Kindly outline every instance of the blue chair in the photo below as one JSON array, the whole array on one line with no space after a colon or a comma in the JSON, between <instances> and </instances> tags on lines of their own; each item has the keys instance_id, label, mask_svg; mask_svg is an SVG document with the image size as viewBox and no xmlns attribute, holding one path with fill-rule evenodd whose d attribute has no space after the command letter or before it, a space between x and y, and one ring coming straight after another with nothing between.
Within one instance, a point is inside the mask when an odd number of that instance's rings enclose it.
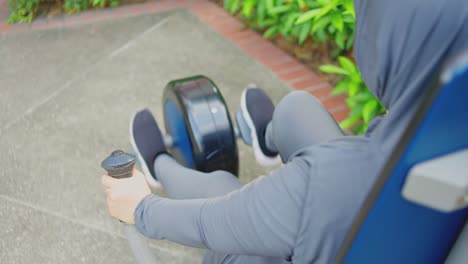
<instances>
[{"instance_id":1,"label":"blue chair","mask_svg":"<svg viewBox=\"0 0 468 264\"><path fill-rule=\"evenodd\" d=\"M468 179L467 159L464 163L457 161L458 175L465 182L465 186L457 186L465 190L464 196L458 198L459 208L440 208L440 200L456 193L443 193L443 187L439 188L433 184L431 190L420 184L419 179L424 181L431 178L416 178L411 183L408 174L419 164L465 150L468 154L468 50L449 63L444 69L436 82L421 101L412 121L402 137L399 145L391 156L364 204L336 259L336 263L356 264L377 263L404 263L419 264L444 263L450 253L450 262L468 263L468 259L460 260L461 253L467 256L468 248L468 225L460 236L468 216L468 187L466 183ZM442 185L453 175L452 168L444 168L444 173L437 173ZM452 250L458 238L456 250Z\"/></svg>"}]
</instances>

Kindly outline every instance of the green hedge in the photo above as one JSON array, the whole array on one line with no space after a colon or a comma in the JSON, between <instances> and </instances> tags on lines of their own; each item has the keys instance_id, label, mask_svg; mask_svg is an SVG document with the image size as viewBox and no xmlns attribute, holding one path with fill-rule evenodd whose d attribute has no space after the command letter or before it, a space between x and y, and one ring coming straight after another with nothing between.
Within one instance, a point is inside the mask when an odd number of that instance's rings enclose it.
<instances>
[{"instance_id":1,"label":"green hedge","mask_svg":"<svg viewBox=\"0 0 468 264\"><path fill-rule=\"evenodd\" d=\"M379 100L374 97L365 84L361 77L356 65L348 58L340 56L338 59L340 66L330 65L324 65L320 67L321 71L331 74L336 74L341 77L332 91L332 95L343 94L347 95L346 103L350 109L350 113L347 119L343 120L340 124L343 129L349 129L357 134L363 134L366 130L371 120L378 115L384 114L386 110Z\"/></svg>"},{"instance_id":2,"label":"green hedge","mask_svg":"<svg viewBox=\"0 0 468 264\"><path fill-rule=\"evenodd\" d=\"M288 1L274 0L224 0L224 7L232 13L239 13L243 19L248 20L251 26L257 29L265 30L264 37L271 37L280 34L288 39L296 39L300 45L308 38L321 42L333 41L340 50L347 50L352 46L355 20L353 4L352 0L327 1L323 0L316 0L312 1L302 0L292 0Z\"/></svg>"},{"instance_id":3,"label":"green hedge","mask_svg":"<svg viewBox=\"0 0 468 264\"><path fill-rule=\"evenodd\" d=\"M292 42L297 42L300 46L308 39L327 45L331 45L334 50L332 54L339 55L351 49L354 41L355 19L353 0L224 0L224 6L228 11L241 17L253 29L263 31L264 37L269 38L279 35ZM332 65L323 65L320 70L327 73L340 75L332 94L348 94L346 102L351 109L349 117L340 124L342 128L349 129L358 134L365 132L370 121L376 116L386 111L382 104L370 93L362 79L353 61L344 57L338 57L340 66Z\"/></svg>"},{"instance_id":4,"label":"green hedge","mask_svg":"<svg viewBox=\"0 0 468 264\"><path fill-rule=\"evenodd\" d=\"M57 0L9 0L8 5L12 12L8 19L8 23L13 23L22 22L29 23L33 20L40 10L40 3L59 3L64 11L68 13L75 13L93 7L97 7L118 6L120 0Z\"/></svg>"}]
</instances>

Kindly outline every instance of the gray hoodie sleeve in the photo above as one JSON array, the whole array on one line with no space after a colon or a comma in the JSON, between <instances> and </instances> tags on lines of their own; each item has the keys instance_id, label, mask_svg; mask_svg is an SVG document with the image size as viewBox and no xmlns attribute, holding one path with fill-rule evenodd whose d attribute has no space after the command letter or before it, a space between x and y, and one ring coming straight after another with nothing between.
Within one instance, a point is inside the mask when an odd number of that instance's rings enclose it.
<instances>
[{"instance_id":1,"label":"gray hoodie sleeve","mask_svg":"<svg viewBox=\"0 0 468 264\"><path fill-rule=\"evenodd\" d=\"M233 254L270 256L287 258L291 256L300 220L310 167L308 163L300 158L296 158L288 164L266 176L261 177L239 189L224 196L208 199L174 200L151 195L142 200L135 211L135 222L138 229L146 236L156 239L167 239L184 245L211 249L219 252Z\"/></svg>"}]
</instances>

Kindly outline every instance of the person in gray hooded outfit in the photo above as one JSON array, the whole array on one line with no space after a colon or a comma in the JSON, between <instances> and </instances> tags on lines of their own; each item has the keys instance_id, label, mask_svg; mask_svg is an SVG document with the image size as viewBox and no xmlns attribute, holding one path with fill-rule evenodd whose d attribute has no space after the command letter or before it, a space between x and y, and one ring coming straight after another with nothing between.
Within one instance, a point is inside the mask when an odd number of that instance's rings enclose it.
<instances>
[{"instance_id":1,"label":"person in gray hooded outfit","mask_svg":"<svg viewBox=\"0 0 468 264\"><path fill-rule=\"evenodd\" d=\"M358 65L366 84L388 109L387 115L373 121L365 136L343 136L326 115L302 114L308 111L322 111L313 106L313 99L298 103L296 93L287 96L279 103L265 129L258 130L257 141L264 135L265 144L259 144L266 154L278 152L284 162L284 166L243 186L228 172L201 173L182 167L165 153L159 130L150 113L146 111L138 112L134 120L133 143L146 170L163 184L171 198L165 198L150 194L148 188L136 176L125 180L125 186L143 186L127 191L117 188L118 181L103 175L103 183L109 196L108 203L112 215L129 223L134 223L143 235L156 239L167 239L184 245L209 249L204 259L204 263L332 263L356 215L388 156L396 145L429 81L444 60L468 47L468 6L464 0L392 0L362 0L355 2L356 17L355 54ZM296 131L306 131L311 137L297 141ZM331 130L320 134L322 124ZM137 138L146 138L141 145Z\"/></svg>"}]
</instances>

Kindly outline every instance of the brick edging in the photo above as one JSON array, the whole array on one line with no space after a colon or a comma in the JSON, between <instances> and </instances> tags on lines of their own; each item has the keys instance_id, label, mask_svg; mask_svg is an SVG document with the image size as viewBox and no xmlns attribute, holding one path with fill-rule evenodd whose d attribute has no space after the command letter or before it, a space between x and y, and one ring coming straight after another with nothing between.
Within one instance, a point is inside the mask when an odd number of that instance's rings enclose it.
<instances>
[{"instance_id":1,"label":"brick edging","mask_svg":"<svg viewBox=\"0 0 468 264\"><path fill-rule=\"evenodd\" d=\"M38 19L29 24L7 25L1 14L5 14L6 0L0 0L0 17L4 21L0 23L0 33L57 28L74 25L90 23L109 19L161 12L181 8L186 8L217 32L223 36L273 72L293 89L306 91L317 97L339 122L344 120L349 112L343 96L331 96L330 92L332 88L330 84L318 76L297 60L264 38L259 34L249 29L242 29L242 23L232 16L222 8L215 4L206 0L163 0L139 4L120 6L122 7L86 11L75 15Z\"/></svg>"}]
</instances>

